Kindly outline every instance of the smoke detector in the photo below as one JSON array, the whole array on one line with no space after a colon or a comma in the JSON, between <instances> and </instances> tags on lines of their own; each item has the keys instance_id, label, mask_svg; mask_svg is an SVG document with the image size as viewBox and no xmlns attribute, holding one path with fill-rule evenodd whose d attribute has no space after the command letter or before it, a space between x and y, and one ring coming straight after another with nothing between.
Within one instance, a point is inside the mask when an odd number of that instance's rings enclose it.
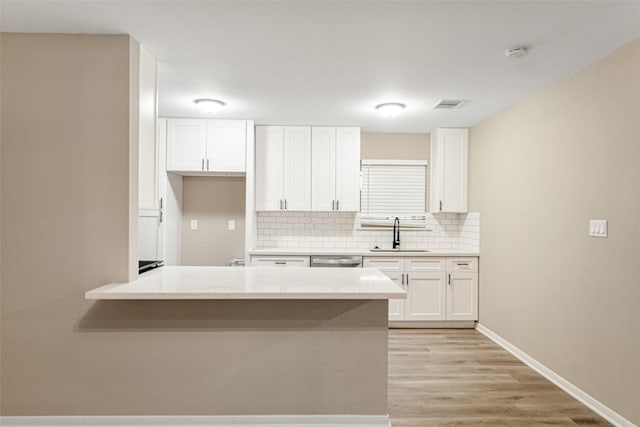
<instances>
[{"instance_id":1,"label":"smoke detector","mask_svg":"<svg viewBox=\"0 0 640 427\"><path fill-rule=\"evenodd\" d=\"M514 59L520 59L526 57L528 54L528 49L525 47L517 47L515 48L509 49L505 51L505 54L507 58Z\"/></svg>"},{"instance_id":2,"label":"smoke detector","mask_svg":"<svg viewBox=\"0 0 640 427\"><path fill-rule=\"evenodd\" d=\"M455 109L459 107L460 107L460 105L464 103L464 100L440 100L431 108L434 109Z\"/></svg>"}]
</instances>

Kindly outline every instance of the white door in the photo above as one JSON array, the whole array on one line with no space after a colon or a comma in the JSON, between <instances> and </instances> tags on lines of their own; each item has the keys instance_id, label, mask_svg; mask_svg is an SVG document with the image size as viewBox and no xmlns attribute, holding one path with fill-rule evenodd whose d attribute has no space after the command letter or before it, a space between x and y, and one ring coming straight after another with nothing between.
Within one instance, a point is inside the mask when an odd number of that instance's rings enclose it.
<instances>
[{"instance_id":1,"label":"white door","mask_svg":"<svg viewBox=\"0 0 640 427\"><path fill-rule=\"evenodd\" d=\"M448 275L447 296L447 320L478 320L478 273L455 272Z\"/></svg>"},{"instance_id":2,"label":"white door","mask_svg":"<svg viewBox=\"0 0 640 427\"><path fill-rule=\"evenodd\" d=\"M405 259L401 257L363 257L363 267L368 268L376 268L386 275L397 284L407 291L407 286L402 284L403 280L402 279L405 263ZM389 321L405 320L405 313L406 299L390 299L388 303L389 317Z\"/></svg>"},{"instance_id":3,"label":"white door","mask_svg":"<svg viewBox=\"0 0 640 427\"><path fill-rule=\"evenodd\" d=\"M246 171L246 121L242 120L207 120L206 149L207 160L206 165L208 171L219 172L228 172L237 173Z\"/></svg>"},{"instance_id":4,"label":"white door","mask_svg":"<svg viewBox=\"0 0 640 427\"><path fill-rule=\"evenodd\" d=\"M316 211L330 211L335 210L336 166L336 128L332 127L312 127L312 152L311 156L312 162L312 191L311 189L312 201L311 210Z\"/></svg>"},{"instance_id":5,"label":"white door","mask_svg":"<svg viewBox=\"0 0 640 427\"><path fill-rule=\"evenodd\" d=\"M307 211L311 210L311 128L300 126L288 126L284 128L284 143L283 196L286 210L301 211Z\"/></svg>"},{"instance_id":6,"label":"white door","mask_svg":"<svg viewBox=\"0 0 640 427\"><path fill-rule=\"evenodd\" d=\"M445 320L446 316L446 273L408 273L408 278L405 320L418 321Z\"/></svg>"},{"instance_id":7,"label":"white door","mask_svg":"<svg viewBox=\"0 0 640 427\"><path fill-rule=\"evenodd\" d=\"M389 299L388 302L389 317L389 321L405 320L405 299ZM385 274L399 286L406 290L406 286L402 282L402 273L394 272L382 272Z\"/></svg>"},{"instance_id":8,"label":"white door","mask_svg":"<svg viewBox=\"0 0 640 427\"><path fill-rule=\"evenodd\" d=\"M442 194L442 211L449 212L467 212L467 189L468 159L468 129L442 129L440 136L442 143L441 149L442 171L442 180L441 184Z\"/></svg>"},{"instance_id":9,"label":"white door","mask_svg":"<svg viewBox=\"0 0 640 427\"><path fill-rule=\"evenodd\" d=\"M206 136L206 120L202 119L167 119L167 171L205 171Z\"/></svg>"},{"instance_id":10,"label":"white door","mask_svg":"<svg viewBox=\"0 0 640 427\"><path fill-rule=\"evenodd\" d=\"M255 164L256 211L274 211L282 209L283 205L283 183L284 155L283 151L284 145L284 127L280 126L256 126L255 159Z\"/></svg>"},{"instance_id":11,"label":"white door","mask_svg":"<svg viewBox=\"0 0 640 427\"><path fill-rule=\"evenodd\" d=\"M336 192L337 210L357 212L360 211L360 128L356 127L340 127L336 129L336 147L335 151L336 165L336 174L335 183Z\"/></svg>"}]
</instances>

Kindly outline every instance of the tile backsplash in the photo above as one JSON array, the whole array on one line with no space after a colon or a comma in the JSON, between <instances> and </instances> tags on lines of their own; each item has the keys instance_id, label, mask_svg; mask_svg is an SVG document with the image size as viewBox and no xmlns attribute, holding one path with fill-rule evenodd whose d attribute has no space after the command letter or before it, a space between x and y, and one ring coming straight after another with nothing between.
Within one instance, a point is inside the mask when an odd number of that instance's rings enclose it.
<instances>
[{"instance_id":1,"label":"tile backsplash","mask_svg":"<svg viewBox=\"0 0 640 427\"><path fill-rule=\"evenodd\" d=\"M317 248L338 249L342 248L359 249L369 249L377 245L381 247L390 247L392 240L392 227L360 229L356 213L348 212L257 212L257 240L259 248ZM478 212L470 213L455 213L427 214L425 229L401 227L401 247L408 249L456 250L479 251L480 241L479 237L480 217Z\"/></svg>"}]
</instances>

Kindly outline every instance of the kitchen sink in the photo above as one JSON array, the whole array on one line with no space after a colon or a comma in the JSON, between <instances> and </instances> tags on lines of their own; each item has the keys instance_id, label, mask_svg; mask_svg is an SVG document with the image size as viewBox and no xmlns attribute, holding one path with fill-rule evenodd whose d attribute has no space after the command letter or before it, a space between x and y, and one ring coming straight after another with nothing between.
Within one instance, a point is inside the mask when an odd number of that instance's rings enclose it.
<instances>
[{"instance_id":1,"label":"kitchen sink","mask_svg":"<svg viewBox=\"0 0 640 427\"><path fill-rule=\"evenodd\" d=\"M429 252L429 250L421 249L407 249L403 248L389 249L378 248L374 248L369 250L372 252Z\"/></svg>"}]
</instances>

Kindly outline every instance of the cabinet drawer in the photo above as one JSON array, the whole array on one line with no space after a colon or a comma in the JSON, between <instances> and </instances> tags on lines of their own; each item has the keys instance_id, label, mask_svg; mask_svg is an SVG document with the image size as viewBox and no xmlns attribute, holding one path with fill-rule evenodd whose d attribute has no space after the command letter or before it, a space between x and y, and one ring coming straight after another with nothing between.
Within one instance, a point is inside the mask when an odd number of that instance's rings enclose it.
<instances>
[{"instance_id":1,"label":"cabinet drawer","mask_svg":"<svg viewBox=\"0 0 640 427\"><path fill-rule=\"evenodd\" d=\"M404 271L404 258L380 257L363 257L363 267L374 268L384 271L396 271L400 272Z\"/></svg>"},{"instance_id":2,"label":"cabinet drawer","mask_svg":"<svg viewBox=\"0 0 640 427\"><path fill-rule=\"evenodd\" d=\"M463 271L474 272L478 271L478 257L448 257L447 260L447 271L450 272Z\"/></svg>"},{"instance_id":3,"label":"cabinet drawer","mask_svg":"<svg viewBox=\"0 0 640 427\"><path fill-rule=\"evenodd\" d=\"M446 268L445 258L429 257L407 257L405 260L405 270L408 272L444 272Z\"/></svg>"},{"instance_id":4,"label":"cabinet drawer","mask_svg":"<svg viewBox=\"0 0 640 427\"><path fill-rule=\"evenodd\" d=\"M264 266L287 267L310 267L310 258L302 256L300 257L276 257L267 256L263 257L251 257L251 266Z\"/></svg>"}]
</instances>

